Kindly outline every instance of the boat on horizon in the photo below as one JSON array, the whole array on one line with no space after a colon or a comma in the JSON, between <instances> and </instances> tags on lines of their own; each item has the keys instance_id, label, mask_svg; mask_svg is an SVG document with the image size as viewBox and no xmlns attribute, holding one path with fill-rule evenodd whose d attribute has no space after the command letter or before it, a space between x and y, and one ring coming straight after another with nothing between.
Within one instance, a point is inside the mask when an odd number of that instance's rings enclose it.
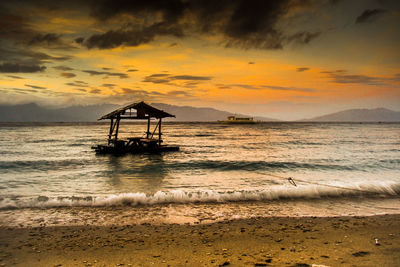
<instances>
[{"instance_id":1,"label":"boat on horizon","mask_svg":"<svg viewBox=\"0 0 400 267\"><path fill-rule=\"evenodd\" d=\"M232 124L255 124L258 122L256 121L255 121L253 117L244 117L228 116L227 119L228 120L218 121L219 123Z\"/></svg>"}]
</instances>

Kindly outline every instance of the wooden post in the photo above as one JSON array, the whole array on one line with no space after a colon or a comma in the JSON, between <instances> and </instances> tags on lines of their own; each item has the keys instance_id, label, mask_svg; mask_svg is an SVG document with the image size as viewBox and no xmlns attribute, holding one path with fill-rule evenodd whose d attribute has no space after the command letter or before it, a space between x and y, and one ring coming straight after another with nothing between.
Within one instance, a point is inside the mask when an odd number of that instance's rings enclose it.
<instances>
[{"instance_id":1,"label":"wooden post","mask_svg":"<svg viewBox=\"0 0 400 267\"><path fill-rule=\"evenodd\" d=\"M159 138L158 143L159 141L159 146L160 146L162 141L161 140L161 134L162 136L161 129L161 124L162 120L160 117L159 122Z\"/></svg>"},{"instance_id":2,"label":"wooden post","mask_svg":"<svg viewBox=\"0 0 400 267\"><path fill-rule=\"evenodd\" d=\"M116 121L116 126L115 135L115 139L114 143L115 145L118 138L118 134L120 119L120 115L118 114Z\"/></svg>"},{"instance_id":3,"label":"wooden post","mask_svg":"<svg viewBox=\"0 0 400 267\"><path fill-rule=\"evenodd\" d=\"M113 129L114 129L113 124L113 119L109 120L111 121L109 133L108 140L108 145L110 145L112 137Z\"/></svg>"},{"instance_id":4,"label":"wooden post","mask_svg":"<svg viewBox=\"0 0 400 267\"><path fill-rule=\"evenodd\" d=\"M149 139L150 135L150 117L149 115L147 126L147 133L146 138Z\"/></svg>"}]
</instances>

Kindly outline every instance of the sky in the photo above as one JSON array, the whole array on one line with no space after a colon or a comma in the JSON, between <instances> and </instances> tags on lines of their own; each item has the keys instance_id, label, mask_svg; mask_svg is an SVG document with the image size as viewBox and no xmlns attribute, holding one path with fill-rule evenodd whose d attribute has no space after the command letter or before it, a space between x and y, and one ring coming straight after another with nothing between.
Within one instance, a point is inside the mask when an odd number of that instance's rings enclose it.
<instances>
[{"instance_id":1,"label":"sky","mask_svg":"<svg viewBox=\"0 0 400 267\"><path fill-rule=\"evenodd\" d=\"M151 103L163 103L182 106L209 107L232 112L288 120L307 118L352 108L373 108L382 107L400 111L400 1L392 0L179 0L78 0L61 1L39 0L1 0L0 5L0 104L36 103L49 107L111 103L121 105L142 100Z\"/></svg>"}]
</instances>

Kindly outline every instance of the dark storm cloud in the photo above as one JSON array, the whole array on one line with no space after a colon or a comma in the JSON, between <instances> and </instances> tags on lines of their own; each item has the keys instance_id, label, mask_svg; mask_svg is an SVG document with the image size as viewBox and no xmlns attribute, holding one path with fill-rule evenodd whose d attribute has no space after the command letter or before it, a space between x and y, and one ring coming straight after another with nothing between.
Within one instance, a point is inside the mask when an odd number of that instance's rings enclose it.
<instances>
[{"instance_id":1,"label":"dark storm cloud","mask_svg":"<svg viewBox=\"0 0 400 267\"><path fill-rule=\"evenodd\" d=\"M16 49L4 49L0 47L0 72L7 73L29 73L42 72L47 68L43 64L54 61L64 61L73 58L68 56L53 56L40 52L35 52L30 50Z\"/></svg>"},{"instance_id":2,"label":"dark storm cloud","mask_svg":"<svg viewBox=\"0 0 400 267\"><path fill-rule=\"evenodd\" d=\"M9 63L2 63L4 64L0 64L0 73L28 73L43 72L46 68L45 66L41 66L36 64L29 64Z\"/></svg>"},{"instance_id":3,"label":"dark storm cloud","mask_svg":"<svg viewBox=\"0 0 400 267\"><path fill-rule=\"evenodd\" d=\"M57 49L61 49L66 50L74 48L71 44L62 39L62 35L54 33L42 33L35 30L31 23L29 15L18 10L11 11L6 7L4 7L0 2L0 43L8 43L12 45L20 45L28 47L33 46L37 46Z\"/></svg>"},{"instance_id":4,"label":"dark storm cloud","mask_svg":"<svg viewBox=\"0 0 400 267\"><path fill-rule=\"evenodd\" d=\"M54 45L58 45L62 44L61 37L61 35L60 35L52 33L43 34L39 33L32 37L32 38L27 44L31 46L34 45L45 45L49 46Z\"/></svg>"},{"instance_id":5,"label":"dark storm cloud","mask_svg":"<svg viewBox=\"0 0 400 267\"><path fill-rule=\"evenodd\" d=\"M287 41L290 43L303 44L307 44L321 35L321 32L313 32L302 31L304 32L299 32L295 34L291 35L287 37Z\"/></svg>"},{"instance_id":6,"label":"dark storm cloud","mask_svg":"<svg viewBox=\"0 0 400 267\"><path fill-rule=\"evenodd\" d=\"M79 38L75 38L74 41L79 44L82 44L84 40L84 38L82 37L77 37Z\"/></svg>"},{"instance_id":7,"label":"dark storm cloud","mask_svg":"<svg viewBox=\"0 0 400 267\"><path fill-rule=\"evenodd\" d=\"M87 70L83 70L81 71L90 74L91 76L98 75L115 76L116 76L122 79L130 77L127 74L123 73L117 73L105 71L101 71Z\"/></svg>"},{"instance_id":8,"label":"dark storm cloud","mask_svg":"<svg viewBox=\"0 0 400 267\"><path fill-rule=\"evenodd\" d=\"M125 29L111 30L103 34L96 34L89 37L84 43L87 48L94 48L105 49L114 48L120 46L136 46L148 43L154 40L155 36L169 35L177 37L183 37L183 31L180 27L173 25L168 25L164 23L158 23L148 27L144 27L141 29L136 29L127 30Z\"/></svg>"},{"instance_id":9,"label":"dark storm cloud","mask_svg":"<svg viewBox=\"0 0 400 267\"><path fill-rule=\"evenodd\" d=\"M26 40L27 37L31 37L36 33L31 29L29 27L28 22L26 17L9 11L6 7L2 6L3 3L0 3L0 37L4 40L8 39L14 41L18 41Z\"/></svg>"},{"instance_id":10,"label":"dark storm cloud","mask_svg":"<svg viewBox=\"0 0 400 267\"><path fill-rule=\"evenodd\" d=\"M25 84L26 87L29 87L35 89L48 89L45 87L38 86L27 84Z\"/></svg>"},{"instance_id":11,"label":"dark storm cloud","mask_svg":"<svg viewBox=\"0 0 400 267\"><path fill-rule=\"evenodd\" d=\"M306 67L299 67L299 69L298 67L296 71L298 72L302 72L310 70L310 68Z\"/></svg>"},{"instance_id":12,"label":"dark storm cloud","mask_svg":"<svg viewBox=\"0 0 400 267\"><path fill-rule=\"evenodd\" d=\"M357 17L355 23L361 23L372 22L377 19L381 16L387 12L387 10L381 9L366 9L362 14Z\"/></svg>"},{"instance_id":13,"label":"dark storm cloud","mask_svg":"<svg viewBox=\"0 0 400 267\"><path fill-rule=\"evenodd\" d=\"M106 49L121 46L136 46L150 42L159 36L168 36L183 37L194 34L213 35L217 34L222 35L225 47L238 47L246 49L254 48L265 49L279 49L291 42L306 44L319 36L321 32L312 32L302 31L289 35L285 34L277 25L280 20L292 10L299 7L317 5L317 1L307 0L254 1L242 0L191 0L187 1L179 0L129 1L121 0L104 0L95 2L92 6L92 16L102 22L126 14L131 15L138 20L134 23L99 34L94 34L85 40L79 39L79 43L83 43L88 48Z\"/></svg>"},{"instance_id":14,"label":"dark storm cloud","mask_svg":"<svg viewBox=\"0 0 400 267\"><path fill-rule=\"evenodd\" d=\"M72 78L77 76L73 73L61 73L61 76L67 78Z\"/></svg>"}]
</instances>

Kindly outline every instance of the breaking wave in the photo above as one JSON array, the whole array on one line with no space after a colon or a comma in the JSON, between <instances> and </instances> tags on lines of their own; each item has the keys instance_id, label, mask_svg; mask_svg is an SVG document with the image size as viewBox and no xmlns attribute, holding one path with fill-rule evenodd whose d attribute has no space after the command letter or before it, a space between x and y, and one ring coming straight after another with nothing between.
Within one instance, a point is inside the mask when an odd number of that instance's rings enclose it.
<instances>
[{"instance_id":1,"label":"breaking wave","mask_svg":"<svg viewBox=\"0 0 400 267\"><path fill-rule=\"evenodd\" d=\"M153 194L140 193L142 192L114 194L103 196L73 196L55 197L39 196L31 198L24 198L10 197L0 199L0 209L3 210L27 208L45 208L68 207L96 207L129 206L171 204L200 203L221 203L247 201L264 201L284 199L311 199L333 197L396 197L400 196L400 184L394 183L376 183L365 185L354 185L345 189L344 185L334 185L338 188L312 185L300 185L296 187L276 186L272 189L264 190L219 191L207 190L190 192L182 190L160 191Z\"/></svg>"}]
</instances>

